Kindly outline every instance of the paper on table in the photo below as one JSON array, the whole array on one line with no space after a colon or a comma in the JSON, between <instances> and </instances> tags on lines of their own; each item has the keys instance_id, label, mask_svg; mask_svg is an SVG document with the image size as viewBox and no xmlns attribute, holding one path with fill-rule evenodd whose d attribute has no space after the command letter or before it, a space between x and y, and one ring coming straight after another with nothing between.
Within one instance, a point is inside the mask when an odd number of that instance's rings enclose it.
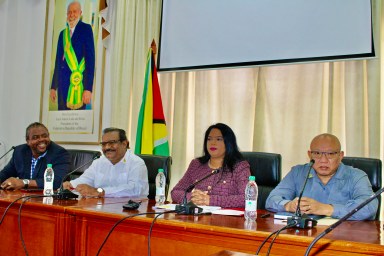
<instances>
[{"instance_id":1,"label":"paper on table","mask_svg":"<svg viewBox=\"0 0 384 256\"><path fill-rule=\"evenodd\" d=\"M224 215L239 216L244 216L244 211L237 210L225 209L220 209L218 210L212 211L212 214Z\"/></svg>"},{"instance_id":2,"label":"paper on table","mask_svg":"<svg viewBox=\"0 0 384 256\"><path fill-rule=\"evenodd\" d=\"M221 207L217 206L198 206L202 208L204 213L211 212L221 209ZM171 210L175 210L175 208L177 204L163 204L165 205L157 206L156 207L156 208L161 209Z\"/></svg>"},{"instance_id":3,"label":"paper on table","mask_svg":"<svg viewBox=\"0 0 384 256\"><path fill-rule=\"evenodd\" d=\"M331 225L338 221L340 219L335 219L330 217L327 217L317 220L318 221L317 224L318 225L330 226Z\"/></svg>"},{"instance_id":4,"label":"paper on table","mask_svg":"<svg viewBox=\"0 0 384 256\"><path fill-rule=\"evenodd\" d=\"M291 217L294 215L289 214L285 214L285 212L281 212L283 213L275 213L274 215L274 219L288 220L287 219L289 218L287 217Z\"/></svg>"}]
</instances>

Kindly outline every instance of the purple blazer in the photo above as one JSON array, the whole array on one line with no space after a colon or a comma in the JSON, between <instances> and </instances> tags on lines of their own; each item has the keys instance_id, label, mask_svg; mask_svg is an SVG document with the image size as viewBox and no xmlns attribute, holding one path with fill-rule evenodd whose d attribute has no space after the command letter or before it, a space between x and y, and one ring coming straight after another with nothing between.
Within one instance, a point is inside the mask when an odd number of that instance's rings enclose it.
<instances>
[{"instance_id":1,"label":"purple blazer","mask_svg":"<svg viewBox=\"0 0 384 256\"><path fill-rule=\"evenodd\" d=\"M235 164L233 172L230 172L226 169L208 178L197 184L195 188L203 191L207 191L210 196L210 206L219 206L225 208L244 208L245 202L245 190L250 174L250 164L244 160ZM186 172L182 178L171 191L172 200L176 203L181 203L184 197L185 191L191 184L201 179L207 175L212 171L206 162L206 164L201 164L198 159L191 160L191 162ZM187 195L187 199L190 200L191 196L190 191Z\"/></svg>"}]
</instances>

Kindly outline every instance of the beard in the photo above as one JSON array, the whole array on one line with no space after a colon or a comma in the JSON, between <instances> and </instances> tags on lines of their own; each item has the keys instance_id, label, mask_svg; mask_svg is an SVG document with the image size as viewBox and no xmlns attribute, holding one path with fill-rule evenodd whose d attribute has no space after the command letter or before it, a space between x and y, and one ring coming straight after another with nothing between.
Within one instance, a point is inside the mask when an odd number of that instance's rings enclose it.
<instances>
[{"instance_id":1,"label":"beard","mask_svg":"<svg viewBox=\"0 0 384 256\"><path fill-rule=\"evenodd\" d=\"M77 24L79 22L80 18L70 21L68 19L67 23L68 23L70 28L74 28Z\"/></svg>"}]
</instances>

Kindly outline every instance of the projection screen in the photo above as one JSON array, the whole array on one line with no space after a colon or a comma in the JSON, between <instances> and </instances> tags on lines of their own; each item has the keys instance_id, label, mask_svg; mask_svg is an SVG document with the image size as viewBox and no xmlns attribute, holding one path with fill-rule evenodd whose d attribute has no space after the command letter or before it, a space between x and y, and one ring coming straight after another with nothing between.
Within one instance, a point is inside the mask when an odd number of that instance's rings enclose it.
<instances>
[{"instance_id":1,"label":"projection screen","mask_svg":"<svg viewBox=\"0 0 384 256\"><path fill-rule=\"evenodd\" d=\"M326 61L375 57L372 29L371 0L366 0L163 0L158 59L158 71L173 71L203 69L213 69L227 67L269 65L300 62L319 61Z\"/></svg>"}]
</instances>

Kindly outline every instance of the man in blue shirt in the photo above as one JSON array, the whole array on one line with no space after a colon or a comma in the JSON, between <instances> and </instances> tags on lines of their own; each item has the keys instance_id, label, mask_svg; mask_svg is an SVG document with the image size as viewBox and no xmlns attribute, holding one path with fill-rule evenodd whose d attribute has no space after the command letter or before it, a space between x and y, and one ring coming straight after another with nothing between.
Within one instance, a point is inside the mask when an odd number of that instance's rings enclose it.
<instances>
[{"instance_id":1,"label":"man in blue shirt","mask_svg":"<svg viewBox=\"0 0 384 256\"><path fill-rule=\"evenodd\" d=\"M353 167L344 165L341 161L344 155L339 141L336 136L329 134L322 134L317 136L312 140L308 154L309 158L315 161L311 170L300 204L301 213L329 216L335 218L341 218L373 194L372 187L366 173ZM302 189L308 170L308 164L294 166L274 190L270 194L266 202L266 209L275 212L296 212L298 201L298 197ZM352 216L349 220L357 220L374 219L378 206L378 201L375 199Z\"/></svg>"}]
</instances>

